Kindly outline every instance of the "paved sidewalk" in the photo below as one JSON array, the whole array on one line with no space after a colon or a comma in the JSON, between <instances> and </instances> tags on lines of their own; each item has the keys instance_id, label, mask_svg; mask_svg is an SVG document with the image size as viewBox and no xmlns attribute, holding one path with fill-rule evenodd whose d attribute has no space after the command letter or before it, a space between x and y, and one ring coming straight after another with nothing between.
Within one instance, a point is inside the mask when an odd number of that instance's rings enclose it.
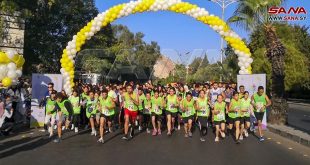
<instances>
[{"instance_id":1,"label":"paved sidewalk","mask_svg":"<svg viewBox=\"0 0 310 165\"><path fill-rule=\"evenodd\" d=\"M285 125L276 125L268 124L268 126L267 126L269 130L270 131L272 132L280 135L291 140L306 146L309 147L310 147L310 136L309 134L299 130L293 128Z\"/></svg>"}]
</instances>

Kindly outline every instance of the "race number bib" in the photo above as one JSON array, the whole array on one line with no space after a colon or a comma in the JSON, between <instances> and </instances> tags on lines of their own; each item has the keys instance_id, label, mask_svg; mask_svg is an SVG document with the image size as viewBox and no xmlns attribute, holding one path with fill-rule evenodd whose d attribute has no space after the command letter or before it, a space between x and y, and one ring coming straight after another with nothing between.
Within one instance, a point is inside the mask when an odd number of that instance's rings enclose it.
<instances>
[{"instance_id":1,"label":"race number bib","mask_svg":"<svg viewBox=\"0 0 310 165\"><path fill-rule=\"evenodd\" d=\"M235 107L235 111L238 111L234 113L237 115L238 115L240 110L240 108L241 107L237 106Z\"/></svg>"},{"instance_id":2,"label":"race number bib","mask_svg":"<svg viewBox=\"0 0 310 165\"><path fill-rule=\"evenodd\" d=\"M104 114L107 116L111 115L110 114L109 110L105 109L107 110L104 110Z\"/></svg>"},{"instance_id":3,"label":"race number bib","mask_svg":"<svg viewBox=\"0 0 310 165\"><path fill-rule=\"evenodd\" d=\"M89 114L90 113L93 112L94 108L94 106L90 106L88 109Z\"/></svg>"},{"instance_id":4,"label":"race number bib","mask_svg":"<svg viewBox=\"0 0 310 165\"><path fill-rule=\"evenodd\" d=\"M186 117L187 116L191 116L191 110L189 110L185 112Z\"/></svg>"},{"instance_id":5,"label":"race number bib","mask_svg":"<svg viewBox=\"0 0 310 165\"><path fill-rule=\"evenodd\" d=\"M256 106L257 111L261 111L264 105L264 103L262 102L258 102L257 101Z\"/></svg>"},{"instance_id":6,"label":"race number bib","mask_svg":"<svg viewBox=\"0 0 310 165\"><path fill-rule=\"evenodd\" d=\"M155 113L160 113L159 107L157 105L154 109Z\"/></svg>"},{"instance_id":7,"label":"race number bib","mask_svg":"<svg viewBox=\"0 0 310 165\"><path fill-rule=\"evenodd\" d=\"M225 116L224 113L219 113L217 116L220 121L225 120Z\"/></svg>"},{"instance_id":8,"label":"race number bib","mask_svg":"<svg viewBox=\"0 0 310 165\"><path fill-rule=\"evenodd\" d=\"M130 110L134 110L134 106L133 103L130 103L128 106L129 111Z\"/></svg>"},{"instance_id":9,"label":"race number bib","mask_svg":"<svg viewBox=\"0 0 310 165\"><path fill-rule=\"evenodd\" d=\"M149 108L145 108L144 110L144 114L149 114L150 113Z\"/></svg>"}]
</instances>

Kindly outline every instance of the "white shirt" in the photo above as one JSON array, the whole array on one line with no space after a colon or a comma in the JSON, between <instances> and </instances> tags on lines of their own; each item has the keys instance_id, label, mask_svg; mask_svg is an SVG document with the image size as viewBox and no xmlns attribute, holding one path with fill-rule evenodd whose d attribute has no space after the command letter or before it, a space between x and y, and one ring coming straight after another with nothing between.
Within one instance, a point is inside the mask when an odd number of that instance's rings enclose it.
<instances>
[{"instance_id":1,"label":"white shirt","mask_svg":"<svg viewBox=\"0 0 310 165\"><path fill-rule=\"evenodd\" d=\"M4 112L2 116L0 118L0 128L1 128L5 120L5 118L11 118L13 113L11 111L12 105L10 102L9 105L8 103L4 109Z\"/></svg>"}]
</instances>

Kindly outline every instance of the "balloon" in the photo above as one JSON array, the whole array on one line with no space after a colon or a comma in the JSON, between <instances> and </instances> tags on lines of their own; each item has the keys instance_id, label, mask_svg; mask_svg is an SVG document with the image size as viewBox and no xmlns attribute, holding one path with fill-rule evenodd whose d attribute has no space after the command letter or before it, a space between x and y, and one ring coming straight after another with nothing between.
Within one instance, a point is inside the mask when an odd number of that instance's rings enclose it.
<instances>
[{"instance_id":1,"label":"balloon","mask_svg":"<svg viewBox=\"0 0 310 165\"><path fill-rule=\"evenodd\" d=\"M10 62L10 60L4 52L0 52L0 64L3 63L1 64L6 64Z\"/></svg>"},{"instance_id":2,"label":"balloon","mask_svg":"<svg viewBox=\"0 0 310 165\"><path fill-rule=\"evenodd\" d=\"M22 70L16 70L17 77L21 77L22 75Z\"/></svg>"},{"instance_id":3,"label":"balloon","mask_svg":"<svg viewBox=\"0 0 310 165\"><path fill-rule=\"evenodd\" d=\"M12 50L8 50L10 51L6 51L8 52L6 53L9 59L12 59L13 58L16 53L17 55L17 52Z\"/></svg>"},{"instance_id":4,"label":"balloon","mask_svg":"<svg viewBox=\"0 0 310 165\"><path fill-rule=\"evenodd\" d=\"M6 77L2 80L2 84L4 87L8 87L11 86L12 82L12 79L8 77Z\"/></svg>"},{"instance_id":5,"label":"balloon","mask_svg":"<svg viewBox=\"0 0 310 165\"><path fill-rule=\"evenodd\" d=\"M14 70L9 70L7 74L7 78L8 77L12 79L15 79L17 76L16 71Z\"/></svg>"},{"instance_id":6,"label":"balloon","mask_svg":"<svg viewBox=\"0 0 310 165\"><path fill-rule=\"evenodd\" d=\"M16 64L14 63L9 63L7 66L8 69L10 70L14 70L15 72L16 68Z\"/></svg>"}]
</instances>

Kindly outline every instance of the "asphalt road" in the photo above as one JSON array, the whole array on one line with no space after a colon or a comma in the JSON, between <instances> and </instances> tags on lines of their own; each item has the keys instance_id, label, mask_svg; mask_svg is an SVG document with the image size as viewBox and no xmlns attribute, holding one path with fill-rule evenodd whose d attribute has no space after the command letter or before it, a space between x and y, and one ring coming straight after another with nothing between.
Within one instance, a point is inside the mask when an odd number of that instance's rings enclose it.
<instances>
[{"instance_id":1,"label":"asphalt road","mask_svg":"<svg viewBox=\"0 0 310 165\"><path fill-rule=\"evenodd\" d=\"M310 133L310 104L308 103L300 103L290 102L289 105L288 119L288 123L289 125L298 129L307 132L309 135Z\"/></svg>"},{"instance_id":2,"label":"asphalt road","mask_svg":"<svg viewBox=\"0 0 310 165\"><path fill-rule=\"evenodd\" d=\"M82 132L76 136L74 133L66 133L62 142L57 144L52 142L47 138L38 137L28 138L12 141L8 141L0 145L0 165L19 165L23 164L48 165L62 164L85 165L95 164L114 165L124 165L128 164L137 165L155 165L162 164L191 165L207 164L218 165L224 165L233 164L240 165L244 164L259 165L279 164L284 165L303 165L310 164L310 149L299 144L287 140L277 135L267 132L265 142L259 142L256 137L252 135L246 139L239 145L235 144L231 136L217 143L214 142L214 137L213 133L209 133L206 142L200 142L197 130L192 138L184 138L183 131L174 133L172 137L168 137L164 134L155 138L144 132L137 135L132 140L128 141L121 140L121 134L116 132L105 136L106 143L102 144L96 143L97 138L90 136L90 132Z\"/></svg>"}]
</instances>

